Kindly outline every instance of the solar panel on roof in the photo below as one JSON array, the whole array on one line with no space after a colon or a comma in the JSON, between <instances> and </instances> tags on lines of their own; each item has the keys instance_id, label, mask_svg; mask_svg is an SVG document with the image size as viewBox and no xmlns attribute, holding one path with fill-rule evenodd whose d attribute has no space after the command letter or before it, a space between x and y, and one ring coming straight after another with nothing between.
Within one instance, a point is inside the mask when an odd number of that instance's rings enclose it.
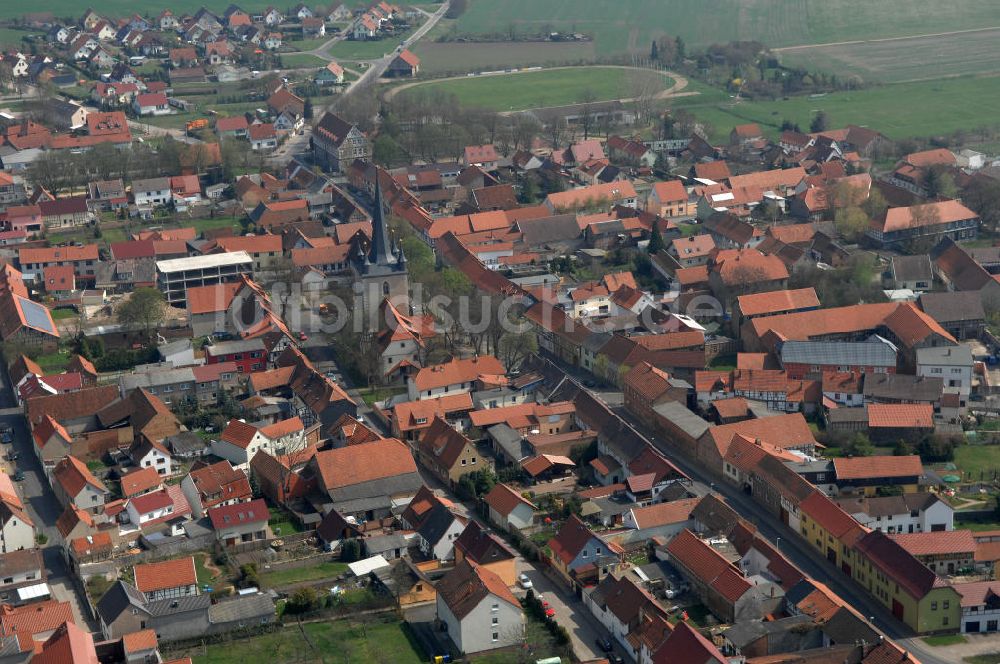
<instances>
[{"instance_id":1,"label":"solar panel on roof","mask_svg":"<svg viewBox=\"0 0 1000 664\"><path fill-rule=\"evenodd\" d=\"M17 301L25 320L26 324L30 327L37 329L42 330L51 334L56 334L53 321L47 309L41 305L25 298L17 297Z\"/></svg>"}]
</instances>

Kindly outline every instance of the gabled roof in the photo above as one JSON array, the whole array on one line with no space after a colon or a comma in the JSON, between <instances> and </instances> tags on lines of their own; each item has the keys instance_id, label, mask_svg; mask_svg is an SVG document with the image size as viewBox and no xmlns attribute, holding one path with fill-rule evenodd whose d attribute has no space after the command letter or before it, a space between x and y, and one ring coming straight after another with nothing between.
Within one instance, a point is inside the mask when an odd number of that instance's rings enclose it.
<instances>
[{"instance_id":1,"label":"gabled roof","mask_svg":"<svg viewBox=\"0 0 1000 664\"><path fill-rule=\"evenodd\" d=\"M208 511L208 516L214 530L221 530L242 524L259 523L266 523L270 517L266 502L262 499L257 499L247 503L238 503L214 508Z\"/></svg>"},{"instance_id":2,"label":"gabled roof","mask_svg":"<svg viewBox=\"0 0 1000 664\"><path fill-rule=\"evenodd\" d=\"M459 536L454 542L454 547L461 552L466 559L478 565L487 565L513 559L518 555L506 543L495 534L483 528L478 522L471 520Z\"/></svg>"},{"instance_id":3,"label":"gabled roof","mask_svg":"<svg viewBox=\"0 0 1000 664\"><path fill-rule=\"evenodd\" d=\"M879 478L908 477L920 477L923 473L922 461L918 455L907 456L837 457L833 459L834 466L838 480L874 479Z\"/></svg>"},{"instance_id":4,"label":"gabled roof","mask_svg":"<svg viewBox=\"0 0 1000 664\"><path fill-rule=\"evenodd\" d=\"M977 546L976 539L973 532L969 530L954 530L950 531L931 531L915 533L904 533L889 535L907 551L917 557L926 556L949 556L958 554L975 553Z\"/></svg>"},{"instance_id":5,"label":"gabled roof","mask_svg":"<svg viewBox=\"0 0 1000 664\"><path fill-rule=\"evenodd\" d=\"M194 557L188 557L135 565L134 569L135 587L141 592L146 593L186 586L197 585L197 576L195 566Z\"/></svg>"},{"instance_id":6,"label":"gabled roof","mask_svg":"<svg viewBox=\"0 0 1000 664\"><path fill-rule=\"evenodd\" d=\"M934 588L946 585L937 575L908 552L897 542L881 531L873 530L861 538L855 546L865 557L887 577L897 583L915 598L921 599Z\"/></svg>"},{"instance_id":7,"label":"gabled roof","mask_svg":"<svg viewBox=\"0 0 1000 664\"><path fill-rule=\"evenodd\" d=\"M820 491L815 491L800 503L800 508L803 513L814 521L825 531L843 543L849 546L867 530L856 521L856 520Z\"/></svg>"},{"instance_id":8,"label":"gabled roof","mask_svg":"<svg viewBox=\"0 0 1000 664\"><path fill-rule=\"evenodd\" d=\"M654 528L660 526L685 522L692 518L692 512L702 498L688 498L669 502L665 502L638 508L633 508L631 512L638 528L643 529Z\"/></svg>"},{"instance_id":9,"label":"gabled roof","mask_svg":"<svg viewBox=\"0 0 1000 664\"><path fill-rule=\"evenodd\" d=\"M534 511L537 509L534 504L525 498L505 484L501 483L497 483L485 497L484 501L499 514L506 517L510 515L517 506L522 504L527 506Z\"/></svg>"},{"instance_id":10,"label":"gabled roof","mask_svg":"<svg viewBox=\"0 0 1000 664\"><path fill-rule=\"evenodd\" d=\"M915 428L934 429L933 412L933 405L928 403L920 404L869 404L867 408L868 412L868 427L873 428Z\"/></svg>"},{"instance_id":11,"label":"gabled roof","mask_svg":"<svg viewBox=\"0 0 1000 664\"><path fill-rule=\"evenodd\" d=\"M719 552L688 529L684 529L669 542L667 550L672 560L680 564L694 577L717 592L727 600L734 603L754 586L751 582Z\"/></svg>"},{"instance_id":12,"label":"gabled roof","mask_svg":"<svg viewBox=\"0 0 1000 664\"><path fill-rule=\"evenodd\" d=\"M775 291L738 296L737 300L742 316L754 316L814 308L818 308L820 304L818 297L813 286L799 289Z\"/></svg>"},{"instance_id":13,"label":"gabled roof","mask_svg":"<svg viewBox=\"0 0 1000 664\"><path fill-rule=\"evenodd\" d=\"M331 450L322 450L317 452L314 459L322 488L328 490L381 480L402 475L415 474L418 470L409 449L399 439L387 438Z\"/></svg>"},{"instance_id":14,"label":"gabled roof","mask_svg":"<svg viewBox=\"0 0 1000 664\"><path fill-rule=\"evenodd\" d=\"M84 487L89 485L101 493L107 494L109 490L93 474L82 461L72 456L67 456L60 460L56 465L53 471L53 477L61 486L67 495L74 499L82 491Z\"/></svg>"},{"instance_id":15,"label":"gabled roof","mask_svg":"<svg viewBox=\"0 0 1000 664\"><path fill-rule=\"evenodd\" d=\"M520 604L514 595L498 576L487 568L462 560L436 584L438 595L456 618L461 620L479 606L482 601L492 596L520 610Z\"/></svg>"},{"instance_id":16,"label":"gabled roof","mask_svg":"<svg viewBox=\"0 0 1000 664\"><path fill-rule=\"evenodd\" d=\"M616 544L602 541L590 528L574 514L565 521L556 535L550 540L548 544L554 555L560 558L567 565L572 562L587 544L595 540L601 541L605 546L612 550L616 550Z\"/></svg>"},{"instance_id":17,"label":"gabled roof","mask_svg":"<svg viewBox=\"0 0 1000 664\"><path fill-rule=\"evenodd\" d=\"M430 457L434 459L445 469L451 470L455 465L462 454L472 443L467 437L453 427L440 416L436 416L430 426L423 433L418 443L421 450Z\"/></svg>"},{"instance_id":18,"label":"gabled roof","mask_svg":"<svg viewBox=\"0 0 1000 664\"><path fill-rule=\"evenodd\" d=\"M120 481L122 494L127 498L141 494L157 487L162 483L159 475L153 467L142 467L129 472L122 476Z\"/></svg>"},{"instance_id":19,"label":"gabled roof","mask_svg":"<svg viewBox=\"0 0 1000 664\"><path fill-rule=\"evenodd\" d=\"M654 654L652 660L652 664L725 664L729 661L714 644L685 622L678 622L672 632Z\"/></svg>"},{"instance_id":20,"label":"gabled roof","mask_svg":"<svg viewBox=\"0 0 1000 664\"><path fill-rule=\"evenodd\" d=\"M429 366L422 369L412 378L418 391L426 391L458 383L473 382L481 375L504 375L506 371L501 362L493 356L487 355L464 359L454 359L446 363Z\"/></svg>"}]
</instances>

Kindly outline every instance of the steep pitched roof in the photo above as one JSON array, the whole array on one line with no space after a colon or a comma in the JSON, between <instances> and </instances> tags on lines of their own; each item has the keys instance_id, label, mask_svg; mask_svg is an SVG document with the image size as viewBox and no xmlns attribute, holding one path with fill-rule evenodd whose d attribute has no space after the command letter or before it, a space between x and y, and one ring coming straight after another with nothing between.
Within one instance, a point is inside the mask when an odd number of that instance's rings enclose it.
<instances>
[{"instance_id":1,"label":"steep pitched roof","mask_svg":"<svg viewBox=\"0 0 1000 664\"><path fill-rule=\"evenodd\" d=\"M487 568L463 560L442 578L437 585L438 596L443 600L455 617L461 620L477 607L486 597L493 596L519 609L520 604L514 595L498 576Z\"/></svg>"},{"instance_id":2,"label":"steep pitched roof","mask_svg":"<svg viewBox=\"0 0 1000 664\"><path fill-rule=\"evenodd\" d=\"M68 496L75 498L85 486L89 485L105 495L108 491L101 481L97 479L82 461L72 456L67 456L60 460L56 465L53 471L53 477L62 487Z\"/></svg>"},{"instance_id":3,"label":"steep pitched roof","mask_svg":"<svg viewBox=\"0 0 1000 664\"><path fill-rule=\"evenodd\" d=\"M323 450L316 453L314 460L319 472L322 487L329 490L417 472L416 465L408 448L399 439L387 438L331 450Z\"/></svg>"},{"instance_id":4,"label":"steep pitched roof","mask_svg":"<svg viewBox=\"0 0 1000 664\"><path fill-rule=\"evenodd\" d=\"M537 509L534 504L506 485L502 483L497 483L485 497L484 501L498 513L504 516L508 516L519 504L524 504L531 508L533 511Z\"/></svg>"}]
</instances>

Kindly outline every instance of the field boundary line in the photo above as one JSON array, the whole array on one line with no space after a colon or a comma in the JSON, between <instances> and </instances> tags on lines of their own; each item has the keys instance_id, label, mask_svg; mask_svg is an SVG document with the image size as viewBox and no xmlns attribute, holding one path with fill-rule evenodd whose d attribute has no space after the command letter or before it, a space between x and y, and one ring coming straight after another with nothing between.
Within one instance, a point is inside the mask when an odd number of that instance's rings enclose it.
<instances>
[{"instance_id":1,"label":"field boundary line","mask_svg":"<svg viewBox=\"0 0 1000 664\"><path fill-rule=\"evenodd\" d=\"M987 27L968 29L953 31L916 35L859 40L853 40L834 42L800 45L772 48L771 52L778 53L835 46L839 46L911 40L917 39L960 35L972 33L995 31L1000 30L1000 26Z\"/></svg>"}]
</instances>

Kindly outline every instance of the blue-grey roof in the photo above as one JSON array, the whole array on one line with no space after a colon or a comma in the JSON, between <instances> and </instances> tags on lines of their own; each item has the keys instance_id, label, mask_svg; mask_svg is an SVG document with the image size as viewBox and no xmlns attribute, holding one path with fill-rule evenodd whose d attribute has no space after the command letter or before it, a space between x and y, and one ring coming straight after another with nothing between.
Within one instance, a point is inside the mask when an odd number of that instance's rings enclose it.
<instances>
[{"instance_id":1,"label":"blue-grey roof","mask_svg":"<svg viewBox=\"0 0 1000 664\"><path fill-rule=\"evenodd\" d=\"M15 296L18 305L23 315L26 325L31 328L45 332L52 335L58 336L53 320L48 310L44 306L40 304L25 298Z\"/></svg>"},{"instance_id":2,"label":"blue-grey roof","mask_svg":"<svg viewBox=\"0 0 1000 664\"><path fill-rule=\"evenodd\" d=\"M795 364L838 366L896 366L898 349L889 341L876 335L863 342L786 341L781 345L780 358L782 365Z\"/></svg>"}]
</instances>

